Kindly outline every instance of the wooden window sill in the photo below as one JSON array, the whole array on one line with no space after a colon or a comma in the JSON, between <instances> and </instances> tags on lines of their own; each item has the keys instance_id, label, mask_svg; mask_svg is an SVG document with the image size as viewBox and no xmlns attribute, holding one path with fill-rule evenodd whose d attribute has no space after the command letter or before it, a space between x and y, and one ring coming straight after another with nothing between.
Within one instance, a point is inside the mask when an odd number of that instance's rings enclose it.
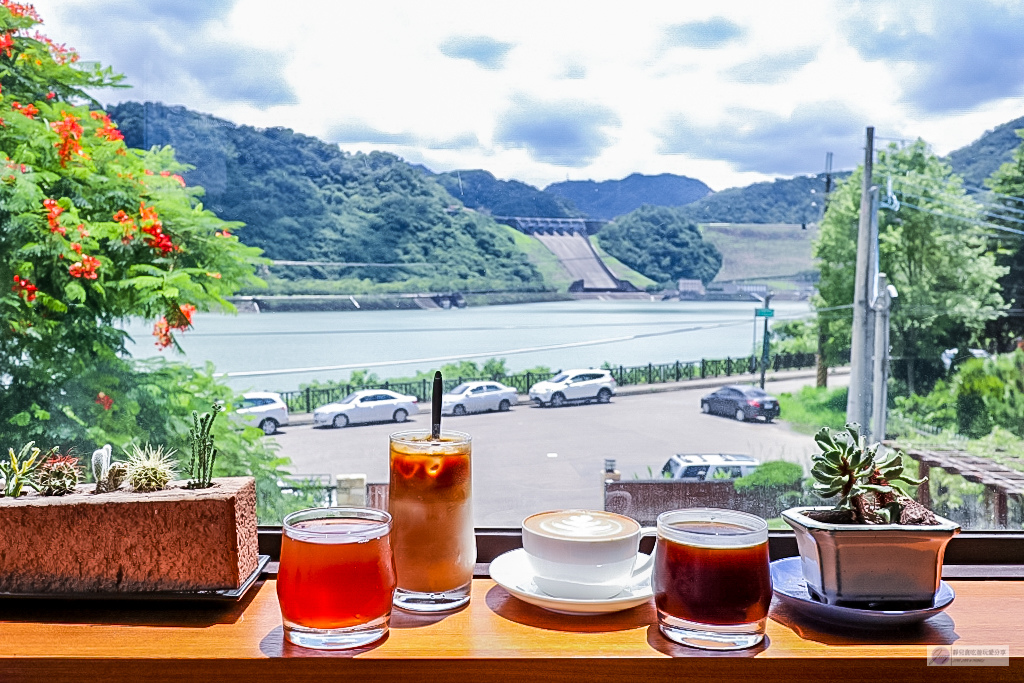
<instances>
[{"instance_id":1,"label":"wooden window sill","mask_svg":"<svg viewBox=\"0 0 1024 683\"><path fill-rule=\"evenodd\" d=\"M726 680L744 679L800 681L867 680L1024 680L1024 638L1020 615L1024 614L1024 581L950 581L958 596L948 610L919 627L883 633L822 628L791 613L777 602L773 605L765 644L749 651L710 654L667 642L657 630L653 603L612 615L577 617L554 614L518 601L489 579L474 579L473 598L467 609L447 615L421 616L395 611L390 635L375 645L355 652L316 652L284 643L274 579L261 580L241 603L227 607L124 602L59 604L10 599L0 603L0 681L158 681L188 678L198 681L278 680L291 682L351 679L363 682L405 680L572 681ZM967 646L1010 645L1010 667L961 668L926 666L927 646L941 644Z\"/></svg>"}]
</instances>

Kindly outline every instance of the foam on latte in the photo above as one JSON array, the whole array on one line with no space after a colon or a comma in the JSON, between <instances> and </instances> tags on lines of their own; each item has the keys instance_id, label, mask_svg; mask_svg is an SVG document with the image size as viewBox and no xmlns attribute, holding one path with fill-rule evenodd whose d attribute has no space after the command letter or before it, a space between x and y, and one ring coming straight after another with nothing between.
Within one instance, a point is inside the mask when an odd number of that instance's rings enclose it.
<instances>
[{"instance_id":1,"label":"foam on latte","mask_svg":"<svg viewBox=\"0 0 1024 683\"><path fill-rule=\"evenodd\" d=\"M639 530L639 524L629 518L614 514L600 511L574 510L563 510L536 514L529 517L523 522L524 527L535 533L555 538L590 540L610 540L628 537Z\"/></svg>"}]
</instances>

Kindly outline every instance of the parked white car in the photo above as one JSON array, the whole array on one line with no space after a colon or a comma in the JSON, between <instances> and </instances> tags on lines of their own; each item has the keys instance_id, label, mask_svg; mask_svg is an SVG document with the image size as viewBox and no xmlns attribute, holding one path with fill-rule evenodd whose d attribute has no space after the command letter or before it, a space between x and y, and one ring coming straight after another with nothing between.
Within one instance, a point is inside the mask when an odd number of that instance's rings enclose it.
<instances>
[{"instance_id":1,"label":"parked white car","mask_svg":"<svg viewBox=\"0 0 1024 683\"><path fill-rule=\"evenodd\" d=\"M394 421L400 423L419 411L417 397L400 394L389 390L373 389L355 391L341 400L317 408L313 414L314 426L324 427L329 425L338 428L357 423Z\"/></svg>"},{"instance_id":2,"label":"parked white car","mask_svg":"<svg viewBox=\"0 0 1024 683\"><path fill-rule=\"evenodd\" d=\"M608 403L616 389L616 381L608 370L598 369L578 369L561 372L551 379L534 384L529 391L529 397L540 406L559 407L568 403L597 401L599 403Z\"/></svg>"},{"instance_id":3,"label":"parked white car","mask_svg":"<svg viewBox=\"0 0 1024 683\"><path fill-rule=\"evenodd\" d=\"M274 434L280 426L286 426L290 423L288 409L280 394L269 392L249 392L244 394L241 407L235 412L244 416L253 416L252 423L259 427L267 435Z\"/></svg>"},{"instance_id":4,"label":"parked white car","mask_svg":"<svg viewBox=\"0 0 1024 683\"><path fill-rule=\"evenodd\" d=\"M691 482L710 481L720 479L735 479L752 474L759 465L759 461L747 455L727 454L678 454L672 456L665 464L662 469L662 477Z\"/></svg>"},{"instance_id":5,"label":"parked white car","mask_svg":"<svg viewBox=\"0 0 1024 683\"><path fill-rule=\"evenodd\" d=\"M442 414L462 415L471 412L496 411L506 411L517 402L517 391L513 388L494 381L473 381L460 384L450 391L442 396Z\"/></svg>"}]
</instances>

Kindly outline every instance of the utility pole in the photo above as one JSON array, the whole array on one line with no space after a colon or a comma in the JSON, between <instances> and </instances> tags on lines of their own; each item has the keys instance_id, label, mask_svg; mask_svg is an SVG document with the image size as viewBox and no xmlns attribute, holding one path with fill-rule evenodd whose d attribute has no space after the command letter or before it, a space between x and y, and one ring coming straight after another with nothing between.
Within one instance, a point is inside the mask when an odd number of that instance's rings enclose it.
<instances>
[{"instance_id":1,"label":"utility pole","mask_svg":"<svg viewBox=\"0 0 1024 683\"><path fill-rule=\"evenodd\" d=\"M827 388L828 372L828 367L825 356L825 346L827 339L825 322L819 313L817 322L818 326L816 362L816 387L821 388ZM825 182L825 192L822 211L822 221L827 210L832 186L832 168L833 152L826 152Z\"/></svg>"},{"instance_id":2,"label":"utility pole","mask_svg":"<svg viewBox=\"0 0 1024 683\"><path fill-rule=\"evenodd\" d=\"M764 298L764 308L756 310L756 315L764 318L764 327L761 366L760 381L760 388L764 390L766 370L769 360L770 341L769 338L769 318L773 316L774 312L770 307L770 301L772 297L772 293L768 292Z\"/></svg>"},{"instance_id":3,"label":"utility pole","mask_svg":"<svg viewBox=\"0 0 1024 683\"><path fill-rule=\"evenodd\" d=\"M877 209L877 203L872 201L873 144L874 128L869 126L866 130L865 157L858 230L851 346L851 368L847 410L847 421L856 423L867 428L870 417L871 383L872 327L873 317L869 299L874 283L871 272L875 261L873 253L874 245L872 241L872 218Z\"/></svg>"},{"instance_id":4,"label":"utility pole","mask_svg":"<svg viewBox=\"0 0 1024 683\"><path fill-rule=\"evenodd\" d=\"M877 296L871 305L875 313L872 414L871 431L873 440L882 441L885 437L887 410L887 385L889 365L889 320L892 301L898 294L894 286L888 284L885 273L879 273L877 277Z\"/></svg>"}]
</instances>

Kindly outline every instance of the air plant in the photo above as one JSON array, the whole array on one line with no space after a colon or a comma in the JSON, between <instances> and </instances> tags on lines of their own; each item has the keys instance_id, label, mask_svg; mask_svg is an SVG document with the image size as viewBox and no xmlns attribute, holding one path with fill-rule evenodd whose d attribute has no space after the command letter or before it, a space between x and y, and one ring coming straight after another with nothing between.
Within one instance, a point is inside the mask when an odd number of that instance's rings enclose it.
<instances>
[{"instance_id":1,"label":"air plant","mask_svg":"<svg viewBox=\"0 0 1024 683\"><path fill-rule=\"evenodd\" d=\"M56 452L42 464L38 476L39 484L43 494L49 496L61 496L73 492L79 483L81 474L77 457L72 456L70 450L67 454L61 455Z\"/></svg>"},{"instance_id":2,"label":"air plant","mask_svg":"<svg viewBox=\"0 0 1024 683\"><path fill-rule=\"evenodd\" d=\"M213 404L211 413L204 413L201 418L196 411L193 411L193 427L190 431L191 456L189 466L190 480L186 486L190 489L207 488L211 486L212 471L217 454L217 450L214 446L214 437L211 431L217 415L223 410L223 405Z\"/></svg>"},{"instance_id":3,"label":"air plant","mask_svg":"<svg viewBox=\"0 0 1024 683\"><path fill-rule=\"evenodd\" d=\"M863 524L935 524L934 514L892 484L899 481L914 486L922 484L926 479L915 479L904 472L903 452L897 451L880 455L880 450L885 448L878 442L867 446L866 437L860 434L858 424L846 424L846 431L832 433L826 426L815 435L815 440L823 452L811 456L812 466L811 474L815 480L814 491L822 498L840 497L834 509L851 522Z\"/></svg>"},{"instance_id":4,"label":"air plant","mask_svg":"<svg viewBox=\"0 0 1024 683\"><path fill-rule=\"evenodd\" d=\"M164 489L175 476L175 468L174 449L164 452L163 446L153 447L149 444L142 448L133 443L127 464L127 480L130 487L136 492L151 492Z\"/></svg>"},{"instance_id":5,"label":"air plant","mask_svg":"<svg viewBox=\"0 0 1024 683\"><path fill-rule=\"evenodd\" d=\"M96 483L94 493L100 493L114 491L119 488L127 474L126 464L118 462L111 462L111 445L107 444L93 452L91 462L94 479Z\"/></svg>"},{"instance_id":6,"label":"air plant","mask_svg":"<svg viewBox=\"0 0 1024 683\"><path fill-rule=\"evenodd\" d=\"M0 475L4 477L3 495L16 498L24 493L23 489L26 485L39 492L38 471L44 461L38 457L42 451L34 445L35 441L31 441L26 444L16 454L13 448L9 449L9 459L5 461L0 458ZM56 449L49 451L53 453Z\"/></svg>"}]
</instances>

